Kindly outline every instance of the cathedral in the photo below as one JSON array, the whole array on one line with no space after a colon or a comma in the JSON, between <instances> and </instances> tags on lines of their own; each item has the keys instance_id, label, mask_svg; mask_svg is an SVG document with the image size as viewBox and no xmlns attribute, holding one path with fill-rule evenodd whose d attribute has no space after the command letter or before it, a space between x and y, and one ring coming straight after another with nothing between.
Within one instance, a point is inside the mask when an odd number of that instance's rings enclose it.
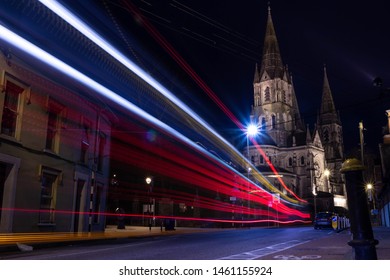
<instances>
[{"instance_id":1,"label":"cathedral","mask_svg":"<svg viewBox=\"0 0 390 280\"><path fill-rule=\"evenodd\" d=\"M324 72L321 107L312 131L301 117L293 83L287 67L283 63L271 15L271 9L268 7L268 13L262 59L256 66L253 84L254 96L250 119L259 128L259 132L255 139L243 152L250 162L273 184L287 195L288 191L280 185L280 176L286 187L313 205L313 212L328 211L343 212L347 207L346 198L345 181L340 171L344 156L342 124L335 106L325 67ZM269 162L277 169L278 173L274 173L269 166Z\"/></svg>"}]
</instances>

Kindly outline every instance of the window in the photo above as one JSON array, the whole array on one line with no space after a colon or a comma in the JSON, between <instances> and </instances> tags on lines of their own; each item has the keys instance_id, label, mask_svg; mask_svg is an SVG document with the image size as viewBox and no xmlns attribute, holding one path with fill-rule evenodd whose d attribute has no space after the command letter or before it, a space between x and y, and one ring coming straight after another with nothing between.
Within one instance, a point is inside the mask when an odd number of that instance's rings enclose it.
<instances>
[{"instance_id":1,"label":"window","mask_svg":"<svg viewBox=\"0 0 390 280\"><path fill-rule=\"evenodd\" d=\"M323 137L324 143L328 143L329 141L329 133L327 129L325 129L323 133Z\"/></svg>"},{"instance_id":2,"label":"window","mask_svg":"<svg viewBox=\"0 0 390 280\"><path fill-rule=\"evenodd\" d=\"M271 125L272 129L275 129L276 127L276 116L274 115L272 115Z\"/></svg>"},{"instance_id":3,"label":"window","mask_svg":"<svg viewBox=\"0 0 390 280\"><path fill-rule=\"evenodd\" d=\"M264 92L264 98L265 102L270 102L271 100L270 93L270 89L271 88L267 87Z\"/></svg>"},{"instance_id":4,"label":"window","mask_svg":"<svg viewBox=\"0 0 390 280\"><path fill-rule=\"evenodd\" d=\"M258 94L256 94L255 99L255 106L259 106L260 104L260 98Z\"/></svg>"},{"instance_id":5,"label":"window","mask_svg":"<svg viewBox=\"0 0 390 280\"><path fill-rule=\"evenodd\" d=\"M286 93L283 89L281 93L282 97L282 102L287 103Z\"/></svg>"},{"instance_id":6,"label":"window","mask_svg":"<svg viewBox=\"0 0 390 280\"><path fill-rule=\"evenodd\" d=\"M293 160L292 157L289 157L288 161L288 165L290 168L293 164Z\"/></svg>"},{"instance_id":7,"label":"window","mask_svg":"<svg viewBox=\"0 0 390 280\"><path fill-rule=\"evenodd\" d=\"M7 80L5 82L5 88L3 92L4 104L2 113L1 126L1 133L12 137L16 137L16 133L19 115L21 103L20 98L21 100L21 95L25 89L15 83Z\"/></svg>"},{"instance_id":8,"label":"window","mask_svg":"<svg viewBox=\"0 0 390 280\"><path fill-rule=\"evenodd\" d=\"M46 142L45 147L46 149L56 153L60 152L59 151L60 132L61 124L61 115L64 111L64 106L61 105L53 100L49 98L48 103L48 118L46 136Z\"/></svg>"},{"instance_id":9,"label":"window","mask_svg":"<svg viewBox=\"0 0 390 280\"><path fill-rule=\"evenodd\" d=\"M263 155L260 155L260 164L264 164L264 159Z\"/></svg>"},{"instance_id":10,"label":"window","mask_svg":"<svg viewBox=\"0 0 390 280\"><path fill-rule=\"evenodd\" d=\"M266 121L265 117L262 117L261 120L261 130L265 130L266 128Z\"/></svg>"},{"instance_id":11,"label":"window","mask_svg":"<svg viewBox=\"0 0 390 280\"><path fill-rule=\"evenodd\" d=\"M56 200L56 196L58 180L61 171L57 171L47 168L43 168L41 175L41 185L40 206L39 219L39 223L50 224L54 224L54 215Z\"/></svg>"},{"instance_id":12,"label":"window","mask_svg":"<svg viewBox=\"0 0 390 280\"><path fill-rule=\"evenodd\" d=\"M300 161L300 163L302 166L305 165L305 160L304 156L301 156Z\"/></svg>"},{"instance_id":13,"label":"window","mask_svg":"<svg viewBox=\"0 0 390 280\"><path fill-rule=\"evenodd\" d=\"M252 155L251 158L251 163L254 164L255 164L255 162L256 160L254 155Z\"/></svg>"}]
</instances>

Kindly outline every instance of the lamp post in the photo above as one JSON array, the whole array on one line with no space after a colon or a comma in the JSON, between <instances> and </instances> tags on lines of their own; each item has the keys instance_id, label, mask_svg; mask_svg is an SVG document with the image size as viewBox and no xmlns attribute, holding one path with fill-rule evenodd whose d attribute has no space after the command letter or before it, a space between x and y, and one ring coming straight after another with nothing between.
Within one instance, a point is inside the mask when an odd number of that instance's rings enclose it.
<instances>
[{"instance_id":1,"label":"lamp post","mask_svg":"<svg viewBox=\"0 0 390 280\"><path fill-rule=\"evenodd\" d=\"M317 187L314 181L313 174L314 169L315 171L314 164L314 159L318 154L309 153L309 157L311 157L310 162L310 168L308 169L310 172L310 182L312 189L313 198L314 208L314 217L316 216L317 212L317 195L318 195L317 191Z\"/></svg>"},{"instance_id":2,"label":"lamp post","mask_svg":"<svg viewBox=\"0 0 390 280\"><path fill-rule=\"evenodd\" d=\"M250 163L251 161L251 160L249 152L249 137L254 137L259 134L259 129L257 125L252 123L247 126L246 131L247 150L247 158ZM249 195L250 197L249 190L249 181L251 168L248 164L247 170L248 186L248 210L250 210L250 202Z\"/></svg>"},{"instance_id":3,"label":"lamp post","mask_svg":"<svg viewBox=\"0 0 390 280\"><path fill-rule=\"evenodd\" d=\"M312 191L314 203L314 217L316 217L317 211L317 207L316 202L317 196L316 187L313 183L313 189Z\"/></svg>"},{"instance_id":4,"label":"lamp post","mask_svg":"<svg viewBox=\"0 0 390 280\"><path fill-rule=\"evenodd\" d=\"M374 237L367 204L367 196L364 183L363 182L363 173L364 167L358 159L354 158L351 159L347 159L343 164L340 171L344 174L346 179L347 197L348 207L350 212L351 230L353 237L353 239L347 243L354 248L355 254L355 259L364 260L377 260L377 255L375 246L378 244L378 240L374 239Z\"/></svg>"},{"instance_id":5,"label":"lamp post","mask_svg":"<svg viewBox=\"0 0 390 280\"><path fill-rule=\"evenodd\" d=\"M148 186L148 196L149 200L148 207L149 220L148 227L149 225L149 229L151 232L152 221L151 217L152 205L151 195L152 189L152 178L147 176L145 180Z\"/></svg>"}]
</instances>

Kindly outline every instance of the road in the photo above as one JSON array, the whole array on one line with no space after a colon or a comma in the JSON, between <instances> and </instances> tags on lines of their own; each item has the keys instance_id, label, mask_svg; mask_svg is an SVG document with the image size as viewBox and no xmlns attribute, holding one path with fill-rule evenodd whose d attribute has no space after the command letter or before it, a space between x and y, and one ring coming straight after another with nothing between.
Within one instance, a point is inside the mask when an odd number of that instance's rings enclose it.
<instances>
[{"instance_id":1,"label":"road","mask_svg":"<svg viewBox=\"0 0 390 280\"><path fill-rule=\"evenodd\" d=\"M171 235L167 236L158 236L143 238L127 238L112 240L98 241L38 249L31 252L1 254L0 259L49 260L205 260L228 259L238 259L245 260L262 258L311 241L335 234L334 230L315 230L311 227L294 227L290 228L258 228L225 230L209 232Z\"/></svg>"}]
</instances>

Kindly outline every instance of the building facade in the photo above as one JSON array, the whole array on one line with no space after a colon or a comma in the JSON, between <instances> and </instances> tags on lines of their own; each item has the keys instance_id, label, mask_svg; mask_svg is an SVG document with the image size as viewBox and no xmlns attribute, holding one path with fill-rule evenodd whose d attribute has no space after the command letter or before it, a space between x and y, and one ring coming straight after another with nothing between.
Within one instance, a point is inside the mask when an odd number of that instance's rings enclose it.
<instances>
[{"instance_id":1,"label":"building facade","mask_svg":"<svg viewBox=\"0 0 390 280\"><path fill-rule=\"evenodd\" d=\"M22 61L15 55L4 54L0 59L0 233L55 231L65 232L94 231L103 231L105 224L105 198L108 185L111 124L111 117L101 109L102 105L78 92L73 91L42 76L27 66L26 61ZM2 50L7 49L2 45Z\"/></svg>"},{"instance_id":2,"label":"building facade","mask_svg":"<svg viewBox=\"0 0 390 280\"><path fill-rule=\"evenodd\" d=\"M256 139L256 144L252 144L243 152L246 156L265 176L269 176L277 187L280 181L275 179L275 175L268 167L268 161L274 165L287 187L299 196L312 202L318 211L334 211L337 206L347 208L344 179L339 170L344 158L342 126L334 104L325 67L321 107L319 116L312 132L307 125L306 127L301 116L291 76L287 67L283 64L275 31L270 8L269 9L264 42L262 59L260 63L256 65L253 85L254 89L254 101L251 116L251 122L259 126L260 132ZM287 194L287 189L279 188Z\"/></svg>"}]
</instances>

